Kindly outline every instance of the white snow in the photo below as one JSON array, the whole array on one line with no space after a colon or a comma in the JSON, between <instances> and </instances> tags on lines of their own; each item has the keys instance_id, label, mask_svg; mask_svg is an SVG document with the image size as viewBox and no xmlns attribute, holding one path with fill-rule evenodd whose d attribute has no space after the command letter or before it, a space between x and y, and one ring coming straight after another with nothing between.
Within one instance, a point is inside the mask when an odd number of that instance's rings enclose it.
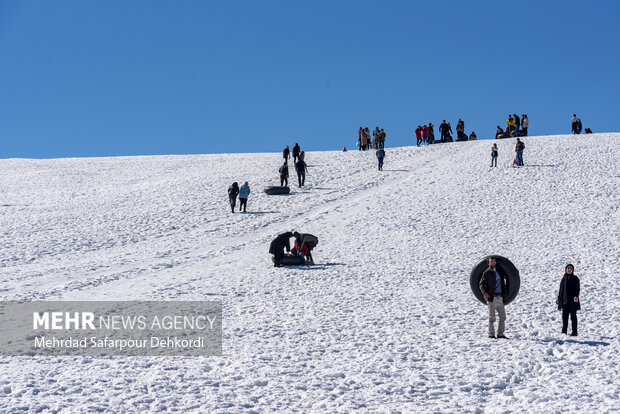
<instances>
[{"instance_id":1,"label":"white snow","mask_svg":"<svg viewBox=\"0 0 620 414\"><path fill-rule=\"evenodd\" d=\"M515 139L499 140L499 168L489 168L492 140L387 149L384 172L377 171L374 152L308 152L307 187L286 196L265 196L261 187L276 184L282 154L254 154L30 160L0 160L0 300L222 300L224 312L224 357L62 357L0 357L0 411L124 412L147 411L211 412L505 412L620 412L619 303L619 134L525 137L524 168L512 167ZM508 341L487 339L487 310L469 291L469 272L479 259L490 253L509 257L521 272L521 290L515 301L506 307ZM276 234L294 229L318 235L320 243L313 253L316 266L274 269L267 249ZM554 302L564 268L570 261L582 285L578 338L560 335L561 319ZM233 181L251 183L247 214L229 213L226 190Z\"/></svg>"}]
</instances>

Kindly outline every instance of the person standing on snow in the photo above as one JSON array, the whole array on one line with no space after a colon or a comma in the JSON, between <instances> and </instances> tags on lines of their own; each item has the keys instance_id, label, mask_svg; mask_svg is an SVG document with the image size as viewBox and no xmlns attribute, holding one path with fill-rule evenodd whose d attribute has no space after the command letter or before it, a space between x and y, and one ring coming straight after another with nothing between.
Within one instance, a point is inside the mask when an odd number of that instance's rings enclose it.
<instances>
[{"instance_id":1,"label":"person standing on snow","mask_svg":"<svg viewBox=\"0 0 620 414\"><path fill-rule=\"evenodd\" d=\"M428 139L428 129L427 125L424 125L422 128L422 143L425 145L427 145Z\"/></svg>"},{"instance_id":2,"label":"person standing on snow","mask_svg":"<svg viewBox=\"0 0 620 414\"><path fill-rule=\"evenodd\" d=\"M473 130L469 137L469 139L470 141L477 140L477 136Z\"/></svg>"},{"instance_id":3,"label":"person standing on snow","mask_svg":"<svg viewBox=\"0 0 620 414\"><path fill-rule=\"evenodd\" d=\"M289 161L287 160L290 159L290 150L288 144L283 151L283 157L285 161Z\"/></svg>"},{"instance_id":4,"label":"person standing on snow","mask_svg":"<svg viewBox=\"0 0 620 414\"><path fill-rule=\"evenodd\" d=\"M421 133L422 135L422 129L420 125L419 124L415 130L416 140L416 146L418 146L419 147L422 141L422 138Z\"/></svg>"},{"instance_id":5,"label":"person standing on snow","mask_svg":"<svg viewBox=\"0 0 620 414\"><path fill-rule=\"evenodd\" d=\"M572 119L571 120L571 130L572 134L578 134L580 133L578 129L578 119L576 116L576 114L574 114Z\"/></svg>"},{"instance_id":6,"label":"person standing on snow","mask_svg":"<svg viewBox=\"0 0 620 414\"><path fill-rule=\"evenodd\" d=\"M513 132L515 128L515 121L513 117L512 119L512 115L509 115L509 117L506 122L508 126L508 131L511 136L513 135Z\"/></svg>"},{"instance_id":7,"label":"person standing on snow","mask_svg":"<svg viewBox=\"0 0 620 414\"><path fill-rule=\"evenodd\" d=\"M428 132L428 144L433 144L434 140L434 125L431 123L429 123Z\"/></svg>"},{"instance_id":8,"label":"person standing on snow","mask_svg":"<svg viewBox=\"0 0 620 414\"><path fill-rule=\"evenodd\" d=\"M239 194L239 190L238 183L234 182L228 189L229 202L230 202L232 212L234 213L234 207L235 209L237 195Z\"/></svg>"},{"instance_id":9,"label":"person standing on snow","mask_svg":"<svg viewBox=\"0 0 620 414\"><path fill-rule=\"evenodd\" d=\"M496 258L492 257L488 257L488 263L489 267L483 273L479 283L479 288L483 295L488 306L489 314L488 334L489 338L495 338L494 322L496 321L495 314L497 312L499 319L497 333L497 338L509 339L504 334L506 316L504 302L504 298L508 292L508 284L506 275L501 269L497 268Z\"/></svg>"},{"instance_id":10,"label":"person standing on snow","mask_svg":"<svg viewBox=\"0 0 620 414\"><path fill-rule=\"evenodd\" d=\"M378 170L381 171L382 171L384 156L385 158L385 150L382 148L380 148L376 150L376 156L378 160Z\"/></svg>"},{"instance_id":11,"label":"person standing on snow","mask_svg":"<svg viewBox=\"0 0 620 414\"><path fill-rule=\"evenodd\" d=\"M497 145L498 144L494 143L491 149L492 150L491 155L491 167L497 167L498 149Z\"/></svg>"},{"instance_id":12,"label":"person standing on snow","mask_svg":"<svg viewBox=\"0 0 620 414\"><path fill-rule=\"evenodd\" d=\"M441 140L442 143L445 142L445 139L447 135L447 129L448 125L447 125L445 120L442 120L444 121L440 124L439 129Z\"/></svg>"},{"instance_id":13,"label":"person standing on snow","mask_svg":"<svg viewBox=\"0 0 620 414\"><path fill-rule=\"evenodd\" d=\"M580 282L578 277L574 275L574 267L572 264L568 264L565 268L565 273L561 281L558 295L556 301L558 309L562 311L562 333L567 334L568 320L570 314L572 329L571 336L577 336L577 318L576 311L581 309L579 300L580 290Z\"/></svg>"},{"instance_id":14,"label":"person standing on snow","mask_svg":"<svg viewBox=\"0 0 620 414\"><path fill-rule=\"evenodd\" d=\"M522 116L521 125L521 134L522 136L526 136L528 135L529 119L527 118L527 114L523 114Z\"/></svg>"},{"instance_id":15,"label":"person standing on snow","mask_svg":"<svg viewBox=\"0 0 620 414\"><path fill-rule=\"evenodd\" d=\"M285 160L284 164L279 168L279 170L281 186L288 186L288 181L289 173L288 164L286 160Z\"/></svg>"},{"instance_id":16,"label":"person standing on snow","mask_svg":"<svg viewBox=\"0 0 620 414\"><path fill-rule=\"evenodd\" d=\"M298 177L299 187L301 188L305 183L305 175L307 171L307 166L305 162L301 156L300 158L295 165L295 169Z\"/></svg>"},{"instance_id":17,"label":"person standing on snow","mask_svg":"<svg viewBox=\"0 0 620 414\"><path fill-rule=\"evenodd\" d=\"M523 151L525 147L525 144L519 139L521 138L517 138L516 147L515 149L519 166L523 166L524 165L523 160Z\"/></svg>"},{"instance_id":18,"label":"person standing on snow","mask_svg":"<svg viewBox=\"0 0 620 414\"><path fill-rule=\"evenodd\" d=\"M515 130L516 136L520 136L520 129L521 125L519 117L518 118L517 114L513 114L513 118L515 122Z\"/></svg>"},{"instance_id":19,"label":"person standing on snow","mask_svg":"<svg viewBox=\"0 0 620 414\"><path fill-rule=\"evenodd\" d=\"M239 198L240 204L239 209L240 213L242 208L243 208L243 212L246 212L247 204L247 200L250 193L250 188L248 182L246 181L241 187L239 191Z\"/></svg>"},{"instance_id":20,"label":"person standing on snow","mask_svg":"<svg viewBox=\"0 0 620 414\"><path fill-rule=\"evenodd\" d=\"M296 162L298 157L299 157L300 151L300 147L298 143L295 143L294 148L293 146L292 154L294 161L295 162Z\"/></svg>"}]
</instances>

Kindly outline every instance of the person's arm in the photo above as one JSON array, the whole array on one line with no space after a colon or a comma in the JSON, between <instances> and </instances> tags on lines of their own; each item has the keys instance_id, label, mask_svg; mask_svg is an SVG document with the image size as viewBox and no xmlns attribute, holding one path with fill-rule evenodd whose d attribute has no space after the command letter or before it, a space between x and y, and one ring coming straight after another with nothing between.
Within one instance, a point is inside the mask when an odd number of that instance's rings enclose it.
<instances>
[{"instance_id":1,"label":"person's arm","mask_svg":"<svg viewBox=\"0 0 620 414\"><path fill-rule=\"evenodd\" d=\"M487 272L485 271L482 276L479 283L479 289L483 295L484 296L484 300L487 301L490 297L490 295L486 292L485 287L487 283L487 278L486 276Z\"/></svg>"},{"instance_id":2,"label":"person's arm","mask_svg":"<svg viewBox=\"0 0 620 414\"><path fill-rule=\"evenodd\" d=\"M576 296L574 298L574 302L579 302L580 288L580 282L578 278L577 281L577 287Z\"/></svg>"}]
</instances>

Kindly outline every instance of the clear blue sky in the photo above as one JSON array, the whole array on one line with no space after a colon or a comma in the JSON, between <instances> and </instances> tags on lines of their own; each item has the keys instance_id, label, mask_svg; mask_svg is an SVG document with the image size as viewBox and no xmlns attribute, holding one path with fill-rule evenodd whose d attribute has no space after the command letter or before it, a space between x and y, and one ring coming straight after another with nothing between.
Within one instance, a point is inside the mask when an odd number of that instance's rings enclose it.
<instances>
[{"instance_id":1,"label":"clear blue sky","mask_svg":"<svg viewBox=\"0 0 620 414\"><path fill-rule=\"evenodd\" d=\"M388 146L413 144L412 132L419 123L465 120L467 133L473 129L481 139L493 136L497 124L503 126L508 113L529 114L531 134L570 133L570 118L574 112L596 132L620 131L620 2L614 1L383 1L84 1L32 1L0 0L0 158L17 157L45 158L52 157L278 151L297 140L306 150L353 148L359 126L384 127Z\"/></svg>"}]
</instances>

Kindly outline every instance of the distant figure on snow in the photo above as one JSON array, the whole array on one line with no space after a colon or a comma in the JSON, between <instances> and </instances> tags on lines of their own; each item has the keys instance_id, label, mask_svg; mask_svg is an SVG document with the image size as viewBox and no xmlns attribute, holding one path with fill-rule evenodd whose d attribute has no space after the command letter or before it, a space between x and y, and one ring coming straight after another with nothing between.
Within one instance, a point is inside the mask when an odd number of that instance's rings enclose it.
<instances>
[{"instance_id":1,"label":"distant figure on snow","mask_svg":"<svg viewBox=\"0 0 620 414\"><path fill-rule=\"evenodd\" d=\"M415 130L416 140L416 146L420 147L422 140L422 128L419 124Z\"/></svg>"},{"instance_id":2,"label":"distant figure on snow","mask_svg":"<svg viewBox=\"0 0 620 414\"><path fill-rule=\"evenodd\" d=\"M525 148L525 144L519 139L521 138L517 138L516 146L515 149L519 167L524 165L523 160L523 151Z\"/></svg>"},{"instance_id":3,"label":"distant figure on snow","mask_svg":"<svg viewBox=\"0 0 620 414\"><path fill-rule=\"evenodd\" d=\"M561 281L558 295L556 301L558 309L562 311L562 333L567 334L568 320L569 314L571 318L572 330L571 336L577 336L577 318L576 311L581 309L579 300L580 290L580 282L578 277L574 275L574 267L572 264L568 264L565 268L565 273Z\"/></svg>"},{"instance_id":4,"label":"distant figure on snow","mask_svg":"<svg viewBox=\"0 0 620 414\"><path fill-rule=\"evenodd\" d=\"M528 136L529 118L528 120L527 114L523 114L522 116L521 125L521 135L524 136Z\"/></svg>"},{"instance_id":5,"label":"distant figure on snow","mask_svg":"<svg viewBox=\"0 0 620 414\"><path fill-rule=\"evenodd\" d=\"M300 147L298 143L295 143L295 144L292 151L292 155L295 163L296 161L297 163L297 158L299 157L300 151Z\"/></svg>"},{"instance_id":6,"label":"distant figure on snow","mask_svg":"<svg viewBox=\"0 0 620 414\"><path fill-rule=\"evenodd\" d=\"M288 181L289 173L288 164L286 160L285 160L284 164L279 168L279 170L281 186L288 186Z\"/></svg>"},{"instance_id":7,"label":"distant figure on snow","mask_svg":"<svg viewBox=\"0 0 620 414\"><path fill-rule=\"evenodd\" d=\"M504 135L504 133L503 129L499 126L497 126L496 135L495 139L496 138L497 140L500 136Z\"/></svg>"},{"instance_id":8,"label":"distant figure on snow","mask_svg":"<svg viewBox=\"0 0 620 414\"><path fill-rule=\"evenodd\" d=\"M422 128L422 143L425 145L427 145L428 141L428 136L429 128L425 124Z\"/></svg>"},{"instance_id":9,"label":"distant figure on snow","mask_svg":"<svg viewBox=\"0 0 620 414\"><path fill-rule=\"evenodd\" d=\"M585 134L591 134L593 133L591 129L590 128L586 128L585 130Z\"/></svg>"},{"instance_id":10,"label":"distant figure on snow","mask_svg":"<svg viewBox=\"0 0 620 414\"><path fill-rule=\"evenodd\" d=\"M274 267L282 267L281 261L284 256L284 248L289 253L291 249L290 246L290 238L294 236L292 232L288 232L278 235L271 243L269 249L269 253L274 254Z\"/></svg>"},{"instance_id":11,"label":"distant figure on snow","mask_svg":"<svg viewBox=\"0 0 620 414\"><path fill-rule=\"evenodd\" d=\"M477 140L477 136L473 130L469 137L469 139L470 141Z\"/></svg>"},{"instance_id":12,"label":"distant figure on snow","mask_svg":"<svg viewBox=\"0 0 620 414\"><path fill-rule=\"evenodd\" d=\"M231 205L231 210L234 214L234 211L236 203L236 199L240 191L237 182L234 182L228 189L228 193L230 205Z\"/></svg>"},{"instance_id":13,"label":"distant figure on snow","mask_svg":"<svg viewBox=\"0 0 620 414\"><path fill-rule=\"evenodd\" d=\"M582 124L580 119L574 114L572 119L571 120L571 129L573 134L580 134L582 129Z\"/></svg>"},{"instance_id":14,"label":"distant figure on snow","mask_svg":"<svg viewBox=\"0 0 620 414\"><path fill-rule=\"evenodd\" d=\"M314 264L313 258L311 252L318 243L318 239L316 236L309 234L302 234L294 231L293 235L295 238L295 248L297 252L302 254L306 262L310 264Z\"/></svg>"},{"instance_id":15,"label":"distant figure on snow","mask_svg":"<svg viewBox=\"0 0 620 414\"><path fill-rule=\"evenodd\" d=\"M295 164L295 168L298 178L299 186L300 188L304 186L305 182L305 175L307 171L307 166L303 159L303 157L299 157L301 158Z\"/></svg>"},{"instance_id":16,"label":"distant figure on snow","mask_svg":"<svg viewBox=\"0 0 620 414\"><path fill-rule=\"evenodd\" d=\"M447 135L448 129L448 125L444 119L443 121L439 126L440 138L442 143L445 142L445 139Z\"/></svg>"},{"instance_id":17,"label":"distant figure on snow","mask_svg":"<svg viewBox=\"0 0 620 414\"><path fill-rule=\"evenodd\" d=\"M283 151L283 157L285 161L289 161L287 160L290 159L290 150L288 144Z\"/></svg>"},{"instance_id":18,"label":"distant figure on snow","mask_svg":"<svg viewBox=\"0 0 620 414\"><path fill-rule=\"evenodd\" d=\"M497 338L508 339L504 334L506 316L504 302L504 298L508 292L507 286L507 278L505 273L497 267L496 259L491 256L488 260L489 267L483 273L479 283L479 288L482 293L487 304L489 313L488 334L489 338L495 338L494 322L496 321L495 314L497 312L499 319L497 333Z\"/></svg>"},{"instance_id":19,"label":"distant figure on snow","mask_svg":"<svg viewBox=\"0 0 620 414\"><path fill-rule=\"evenodd\" d=\"M239 209L240 213L242 208L243 208L243 212L246 212L247 204L247 200L250 193L250 188L248 182L246 181L241 187L239 191L239 198L240 204Z\"/></svg>"},{"instance_id":20,"label":"distant figure on snow","mask_svg":"<svg viewBox=\"0 0 620 414\"><path fill-rule=\"evenodd\" d=\"M434 125L431 123L429 123L428 130L428 144L433 144L434 140Z\"/></svg>"},{"instance_id":21,"label":"distant figure on snow","mask_svg":"<svg viewBox=\"0 0 620 414\"><path fill-rule=\"evenodd\" d=\"M382 148L380 148L376 150L376 156L378 160L378 170L381 171L382 171L383 163L385 155L385 150Z\"/></svg>"},{"instance_id":22,"label":"distant figure on snow","mask_svg":"<svg viewBox=\"0 0 620 414\"><path fill-rule=\"evenodd\" d=\"M497 167L498 149L497 145L498 144L494 143L491 149L492 150L491 155L491 167Z\"/></svg>"},{"instance_id":23,"label":"distant figure on snow","mask_svg":"<svg viewBox=\"0 0 620 414\"><path fill-rule=\"evenodd\" d=\"M513 114L513 118L515 122L515 136L520 136L520 120L517 114Z\"/></svg>"}]
</instances>

